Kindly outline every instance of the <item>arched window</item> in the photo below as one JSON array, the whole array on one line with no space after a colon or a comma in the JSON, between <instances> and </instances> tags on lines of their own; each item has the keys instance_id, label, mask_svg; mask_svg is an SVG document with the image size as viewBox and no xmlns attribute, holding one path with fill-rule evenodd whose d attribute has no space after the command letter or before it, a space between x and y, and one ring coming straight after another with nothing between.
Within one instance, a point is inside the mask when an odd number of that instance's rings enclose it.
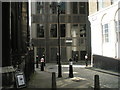
<instances>
[{"instance_id":1,"label":"arched window","mask_svg":"<svg viewBox=\"0 0 120 90\"><path fill-rule=\"evenodd\" d=\"M109 17L108 19L107 14L105 14L102 19L102 33L103 39L103 43L108 43L109 41L109 22L108 24L109 20Z\"/></svg>"}]
</instances>

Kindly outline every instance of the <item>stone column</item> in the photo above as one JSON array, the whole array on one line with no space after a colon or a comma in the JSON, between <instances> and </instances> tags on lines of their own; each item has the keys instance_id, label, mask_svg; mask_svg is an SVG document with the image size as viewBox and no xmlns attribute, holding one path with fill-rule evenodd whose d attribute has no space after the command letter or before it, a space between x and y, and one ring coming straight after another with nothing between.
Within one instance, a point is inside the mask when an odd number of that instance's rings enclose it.
<instances>
[{"instance_id":1,"label":"stone column","mask_svg":"<svg viewBox=\"0 0 120 90\"><path fill-rule=\"evenodd\" d=\"M36 27L36 23L33 23L33 19L32 15L35 15L36 13L36 2L32 2L31 5L31 39L34 38L36 38L37 32L36 34L37 28ZM34 61L36 61L37 49L37 47L34 47Z\"/></svg>"},{"instance_id":2,"label":"stone column","mask_svg":"<svg viewBox=\"0 0 120 90\"><path fill-rule=\"evenodd\" d=\"M37 28L36 27L36 23L33 23L34 20L32 19L34 19L33 16L32 17L31 20L32 24L31 22L32 26L31 24L32 28L31 26L31 36L32 34L31 38L36 38L37 32L36 34ZM31 9L32 9L31 12L32 14L33 15L37 14L36 13L36 2L32 2L31 6L32 4Z\"/></svg>"},{"instance_id":3,"label":"stone column","mask_svg":"<svg viewBox=\"0 0 120 90\"><path fill-rule=\"evenodd\" d=\"M66 25L66 37L69 38L71 37L71 25L72 24L68 23ZM67 59L68 61L72 56L72 51L71 46L66 46ZM70 11L71 13L70 8L70 2L66 2L66 14L70 15Z\"/></svg>"},{"instance_id":4,"label":"stone column","mask_svg":"<svg viewBox=\"0 0 120 90\"><path fill-rule=\"evenodd\" d=\"M37 47L34 47L34 61L36 62L37 51Z\"/></svg>"}]
</instances>

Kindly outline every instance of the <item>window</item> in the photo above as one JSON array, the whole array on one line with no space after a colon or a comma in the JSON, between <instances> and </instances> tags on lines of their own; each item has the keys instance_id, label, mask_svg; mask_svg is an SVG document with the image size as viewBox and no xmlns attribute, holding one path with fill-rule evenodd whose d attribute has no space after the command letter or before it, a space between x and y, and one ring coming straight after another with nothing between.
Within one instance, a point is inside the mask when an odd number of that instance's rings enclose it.
<instances>
[{"instance_id":1,"label":"window","mask_svg":"<svg viewBox=\"0 0 120 90\"><path fill-rule=\"evenodd\" d=\"M78 14L78 3L77 2L73 2L72 5L72 13L74 14Z\"/></svg>"},{"instance_id":2,"label":"window","mask_svg":"<svg viewBox=\"0 0 120 90\"><path fill-rule=\"evenodd\" d=\"M43 24L37 24L37 37L44 37L44 28Z\"/></svg>"},{"instance_id":3,"label":"window","mask_svg":"<svg viewBox=\"0 0 120 90\"><path fill-rule=\"evenodd\" d=\"M50 5L50 14L57 14L57 2L51 2L49 3Z\"/></svg>"},{"instance_id":4,"label":"window","mask_svg":"<svg viewBox=\"0 0 120 90\"><path fill-rule=\"evenodd\" d=\"M120 20L115 22L116 24L116 32L120 32Z\"/></svg>"},{"instance_id":5,"label":"window","mask_svg":"<svg viewBox=\"0 0 120 90\"><path fill-rule=\"evenodd\" d=\"M50 24L50 37L57 37L57 24Z\"/></svg>"},{"instance_id":6,"label":"window","mask_svg":"<svg viewBox=\"0 0 120 90\"><path fill-rule=\"evenodd\" d=\"M103 0L97 0L97 10L99 10L105 7L104 6L105 1Z\"/></svg>"},{"instance_id":7,"label":"window","mask_svg":"<svg viewBox=\"0 0 120 90\"><path fill-rule=\"evenodd\" d=\"M109 42L109 31L108 24L104 24L103 27L103 42L105 43Z\"/></svg>"},{"instance_id":8,"label":"window","mask_svg":"<svg viewBox=\"0 0 120 90\"><path fill-rule=\"evenodd\" d=\"M61 2L60 5L60 14L65 14L65 2Z\"/></svg>"},{"instance_id":9,"label":"window","mask_svg":"<svg viewBox=\"0 0 120 90\"><path fill-rule=\"evenodd\" d=\"M79 13L81 14L85 14L86 12L86 5L85 4L87 3L83 2L80 2L79 5Z\"/></svg>"},{"instance_id":10,"label":"window","mask_svg":"<svg viewBox=\"0 0 120 90\"><path fill-rule=\"evenodd\" d=\"M77 37L78 33L78 24L74 24L72 25L71 26L71 33L72 37Z\"/></svg>"},{"instance_id":11,"label":"window","mask_svg":"<svg viewBox=\"0 0 120 90\"><path fill-rule=\"evenodd\" d=\"M120 20L119 20L114 23L116 23L115 27L116 25L116 38L118 43L120 36Z\"/></svg>"},{"instance_id":12,"label":"window","mask_svg":"<svg viewBox=\"0 0 120 90\"><path fill-rule=\"evenodd\" d=\"M43 4L45 3L41 2L37 2L37 13L39 14L43 14L44 13L43 10L44 12L43 8Z\"/></svg>"},{"instance_id":13,"label":"window","mask_svg":"<svg viewBox=\"0 0 120 90\"><path fill-rule=\"evenodd\" d=\"M86 37L86 24L80 24L80 37Z\"/></svg>"},{"instance_id":14,"label":"window","mask_svg":"<svg viewBox=\"0 0 120 90\"><path fill-rule=\"evenodd\" d=\"M60 33L61 37L65 37L66 35L66 29L65 24L60 24Z\"/></svg>"}]
</instances>

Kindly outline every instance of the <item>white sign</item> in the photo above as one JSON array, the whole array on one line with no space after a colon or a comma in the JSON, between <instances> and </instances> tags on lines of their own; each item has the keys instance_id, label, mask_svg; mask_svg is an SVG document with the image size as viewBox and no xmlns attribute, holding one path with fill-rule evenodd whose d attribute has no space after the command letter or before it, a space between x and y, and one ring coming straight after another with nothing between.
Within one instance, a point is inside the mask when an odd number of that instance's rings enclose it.
<instances>
[{"instance_id":1,"label":"white sign","mask_svg":"<svg viewBox=\"0 0 120 90\"><path fill-rule=\"evenodd\" d=\"M66 40L66 43L72 43L72 40Z\"/></svg>"},{"instance_id":2,"label":"white sign","mask_svg":"<svg viewBox=\"0 0 120 90\"><path fill-rule=\"evenodd\" d=\"M21 88L26 87L26 84L24 74L23 72L17 72L15 75L16 82L17 88Z\"/></svg>"},{"instance_id":3,"label":"white sign","mask_svg":"<svg viewBox=\"0 0 120 90\"><path fill-rule=\"evenodd\" d=\"M25 84L25 83L23 75L19 75L17 76L18 82L19 87L20 86Z\"/></svg>"}]
</instances>

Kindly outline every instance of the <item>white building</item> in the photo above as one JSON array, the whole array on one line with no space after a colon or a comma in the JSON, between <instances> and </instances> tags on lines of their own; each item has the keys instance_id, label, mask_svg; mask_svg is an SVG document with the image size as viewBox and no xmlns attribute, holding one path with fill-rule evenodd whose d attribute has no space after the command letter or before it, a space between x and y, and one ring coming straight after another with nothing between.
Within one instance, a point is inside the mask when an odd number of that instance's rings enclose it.
<instances>
[{"instance_id":1,"label":"white building","mask_svg":"<svg viewBox=\"0 0 120 90\"><path fill-rule=\"evenodd\" d=\"M101 10L96 11L93 13L89 15L89 19L91 26L91 42L92 52L92 56L94 55L98 55L108 57L119 59L120 59L120 15L119 17L120 11L120 2L118 2L119 0L118 1L113 3L114 2L111 2L112 4L100 9ZM96 2L96 4L101 3L102 6L103 2ZM95 5L95 2L90 2L89 3L90 6L90 3L94 3ZM90 10L92 8L89 8L89 12ZM100 6L96 6L97 8ZM90 1L92 0L90 0L88 0ZM105 1L104 3L106 3ZM94 1L96 0L93 0Z\"/></svg>"}]
</instances>

